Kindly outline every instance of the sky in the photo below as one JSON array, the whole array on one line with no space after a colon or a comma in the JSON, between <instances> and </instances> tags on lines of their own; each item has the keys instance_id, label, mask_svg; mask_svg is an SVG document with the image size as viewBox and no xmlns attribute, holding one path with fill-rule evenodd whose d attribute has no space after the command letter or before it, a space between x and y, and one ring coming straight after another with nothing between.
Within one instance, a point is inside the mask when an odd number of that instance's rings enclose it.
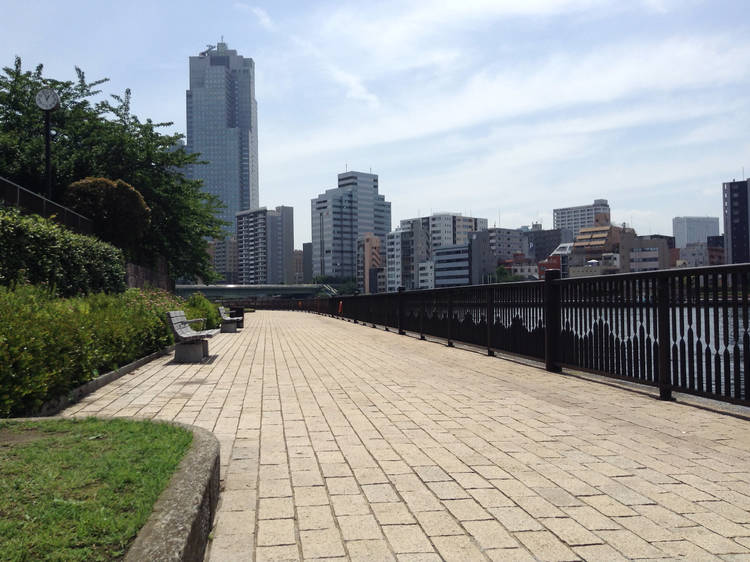
<instances>
[{"instance_id":1,"label":"sky","mask_svg":"<svg viewBox=\"0 0 750 562\"><path fill-rule=\"evenodd\" d=\"M18 54L27 69L43 63L48 77L73 80L78 65L90 79L110 78L104 93L117 94L132 89L132 111L142 119L174 122L163 131L185 133L185 91L188 86L188 58L221 40L255 62L258 111L260 204L294 206L295 248L310 240L310 199L336 185L337 174L348 169L379 173L380 192L392 203L392 221L439 212L456 212L489 219L489 225L513 228L537 222L551 229L553 208L589 204L599 198L609 199L613 222L626 222L642 234L671 234L673 216L721 216L721 185L750 171L750 2L713 0L491 0L338 2L164 1L97 2L44 0L6 4L0 24L0 52L7 67Z\"/></svg>"}]
</instances>

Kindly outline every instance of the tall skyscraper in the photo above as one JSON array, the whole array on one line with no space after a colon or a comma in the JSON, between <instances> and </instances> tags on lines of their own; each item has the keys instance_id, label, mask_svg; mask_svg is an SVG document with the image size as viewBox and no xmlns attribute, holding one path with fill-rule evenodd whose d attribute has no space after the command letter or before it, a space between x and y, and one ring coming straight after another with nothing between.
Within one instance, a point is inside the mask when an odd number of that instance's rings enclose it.
<instances>
[{"instance_id":1,"label":"tall skyscraper","mask_svg":"<svg viewBox=\"0 0 750 562\"><path fill-rule=\"evenodd\" d=\"M606 226L610 224L610 208L606 199L596 199L592 205L585 205L573 207L553 209L553 229L567 229L571 231L573 236L577 235L581 228L585 228L597 226Z\"/></svg>"},{"instance_id":2,"label":"tall skyscraper","mask_svg":"<svg viewBox=\"0 0 750 562\"><path fill-rule=\"evenodd\" d=\"M255 94L254 60L238 55L236 50L229 50L225 42L219 42L215 47L211 46L197 56L191 56L189 60L190 82L186 93L187 135L187 152L201 154L200 158L205 164L191 166L189 173L190 177L203 180L203 189L219 198L226 207L220 211L220 217L228 223L226 230L227 235L233 235L235 228L235 217L238 212L259 207L258 184L258 153L257 106Z\"/></svg>"},{"instance_id":3,"label":"tall skyscraper","mask_svg":"<svg viewBox=\"0 0 750 562\"><path fill-rule=\"evenodd\" d=\"M262 208L240 212L237 216L237 238L239 282L246 285L263 284L293 284L295 279L293 237L293 211L291 207L280 206L273 210Z\"/></svg>"},{"instance_id":4,"label":"tall skyscraper","mask_svg":"<svg viewBox=\"0 0 750 562\"><path fill-rule=\"evenodd\" d=\"M321 275L352 279L356 278L356 265L357 239L367 233L372 233L381 239L381 248L385 247L386 236L391 226L391 203L385 200L385 196L378 193L378 175L353 171L338 174L338 188L327 190L311 201L313 276Z\"/></svg>"},{"instance_id":5,"label":"tall skyscraper","mask_svg":"<svg viewBox=\"0 0 750 562\"><path fill-rule=\"evenodd\" d=\"M725 260L727 264L750 262L750 179L727 182L723 184L723 206L724 226Z\"/></svg>"},{"instance_id":6,"label":"tall skyscraper","mask_svg":"<svg viewBox=\"0 0 750 562\"><path fill-rule=\"evenodd\" d=\"M683 216L683 217L673 217L673 235L675 239L675 246L678 248L686 248L688 244L699 243L706 243L709 236L719 236L719 217L697 217Z\"/></svg>"}]
</instances>

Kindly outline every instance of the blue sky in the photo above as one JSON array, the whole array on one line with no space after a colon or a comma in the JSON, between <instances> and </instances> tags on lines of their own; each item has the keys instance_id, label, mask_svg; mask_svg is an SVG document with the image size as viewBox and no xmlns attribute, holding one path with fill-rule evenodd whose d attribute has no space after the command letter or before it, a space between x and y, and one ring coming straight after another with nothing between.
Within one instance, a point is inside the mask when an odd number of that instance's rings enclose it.
<instances>
[{"instance_id":1,"label":"blue sky","mask_svg":"<svg viewBox=\"0 0 750 562\"><path fill-rule=\"evenodd\" d=\"M134 112L143 118L174 122L173 130L184 132L188 58L223 37L230 47L255 60L259 126L260 202L264 206L289 205L295 207L295 247L310 239L310 199L336 183L336 174L346 168L379 173L381 190L392 203L393 220L449 210L488 218L491 226L516 227L536 221L551 229L553 207L589 204L596 198L609 199L613 221L631 223L640 234L670 233L673 215L721 216L721 182L741 177L743 165L750 173L750 32L750 4L746 1L651 0L633 1L562 0L462 1L439 2L193 2L14 2L4 7L0 30L4 67L18 54L28 68L44 62L48 76L74 78L73 66L80 66L90 79L109 77L108 94L132 88Z\"/></svg>"}]
</instances>

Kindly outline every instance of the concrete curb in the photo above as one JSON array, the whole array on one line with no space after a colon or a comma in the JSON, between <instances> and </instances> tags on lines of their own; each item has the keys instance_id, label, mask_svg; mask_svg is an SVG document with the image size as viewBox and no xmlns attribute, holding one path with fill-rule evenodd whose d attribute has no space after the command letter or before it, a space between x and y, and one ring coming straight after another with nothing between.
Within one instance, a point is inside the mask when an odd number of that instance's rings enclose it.
<instances>
[{"instance_id":1,"label":"concrete curb","mask_svg":"<svg viewBox=\"0 0 750 562\"><path fill-rule=\"evenodd\" d=\"M125 562L140 562L146 560L173 561L203 561L220 494L220 472L219 441L213 434L201 428L174 422L165 422L182 427L192 432L194 436L192 446L179 465L170 482L155 504L151 515L140 531L125 557Z\"/></svg>"},{"instance_id":2,"label":"concrete curb","mask_svg":"<svg viewBox=\"0 0 750 562\"><path fill-rule=\"evenodd\" d=\"M165 420L135 420L131 418L120 418L135 421L146 421L169 424L186 429L193 434L193 442L166 487L155 503L151 515L138 533L124 559L127 562L157 561L162 562L203 561L218 503L220 492L220 445L218 439L211 432L196 426ZM53 417L9 418L1 420L14 422L47 421L54 419L69 420L76 418Z\"/></svg>"},{"instance_id":3,"label":"concrete curb","mask_svg":"<svg viewBox=\"0 0 750 562\"><path fill-rule=\"evenodd\" d=\"M53 416L57 414L65 408L79 401L86 396L94 392L105 385L129 373L145 364L174 350L174 344L168 347L136 360L115 370L102 375L70 391L64 395L46 402L35 412L31 415L37 417L44 417Z\"/></svg>"}]
</instances>

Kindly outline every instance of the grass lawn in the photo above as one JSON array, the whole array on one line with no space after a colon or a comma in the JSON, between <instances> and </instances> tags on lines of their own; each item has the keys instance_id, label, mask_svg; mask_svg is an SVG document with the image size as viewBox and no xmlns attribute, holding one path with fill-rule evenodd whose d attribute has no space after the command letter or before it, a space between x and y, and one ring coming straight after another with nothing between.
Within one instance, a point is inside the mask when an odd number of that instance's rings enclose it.
<instances>
[{"instance_id":1,"label":"grass lawn","mask_svg":"<svg viewBox=\"0 0 750 562\"><path fill-rule=\"evenodd\" d=\"M0 421L0 561L38 560L110 560L122 557L151 512L154 504L192 442L192 433L168 424L126 420L101 420L90 418L83 420L50 420L30 422Z\"/></svg>"}]
</instances>

